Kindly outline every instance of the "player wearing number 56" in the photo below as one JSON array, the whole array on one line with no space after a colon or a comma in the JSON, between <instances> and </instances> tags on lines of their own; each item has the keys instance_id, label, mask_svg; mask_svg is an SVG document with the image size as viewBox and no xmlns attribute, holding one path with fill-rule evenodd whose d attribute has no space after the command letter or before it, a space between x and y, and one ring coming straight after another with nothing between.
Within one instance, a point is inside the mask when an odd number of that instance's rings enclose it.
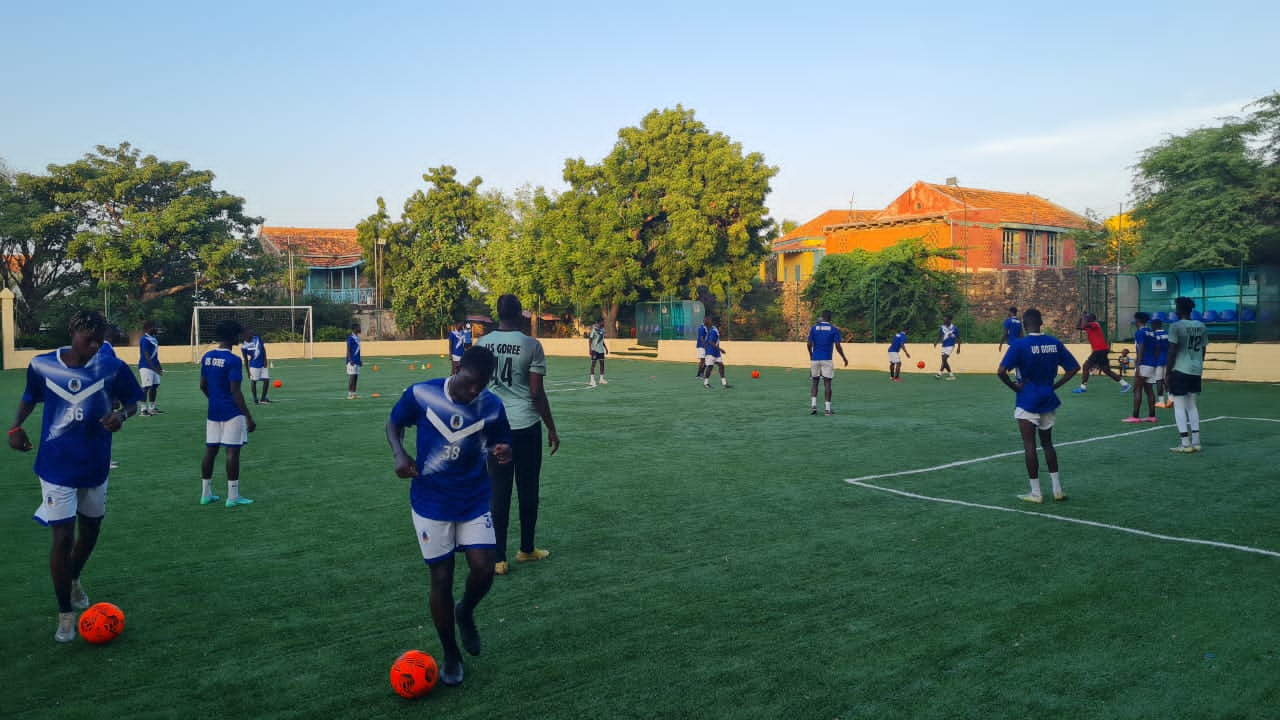
<instances>
[{"instance_id":1,"label":"player wearing number 56","mask_svg":"<svg viewBox=\"0 0 1280 720\"><path fill-rule=\"evenodd\" d=\"M91 605L80 583L80 574L95 547L104 515L113 434L121 429L126 419L135 414L144 394L128 366L112 354L99 353L107 328L106 320L96 312L81 309L70 320L71 345L33 357L27 371L26 386L18 405L15 422L7 433L11 449L27 452L34 447L22 425L39 402L45 404L34 470L41 485L41 503L34 513L34 520L52 529L52 543L49 565L59 609L59 623L54 640L67 643L76 637L76 609L83 610Z\"/></svg>"},{"instance_id":2,"label":"player wearing number 56","mask_svg":"<svg viewBox=\"0 0 1280 720\"><path fill-rule=\"evenodd\" d=\"M411 479L410 496L413 520L424 562L430 567L430 604L432 619L441 642L444 662L439 678L447 685L459 685L463 676L462 660L454 630L455 622L461 632L461 644L472 656L480 654L480 641L473 612L493 584L495 536L490 511L491 488L485 462L491 456L498 464L511 462L511 432L502 400L486 389L496 361L487 348L475 347L463 352L458 371L447 378L418 382L406 389L390 413L386 426L386 436L393 453L396 475ZM454 553L464 552L469 568L462 599L455 606L453 592ZM416 462L402 444L405 427L416 427Z\"/></svg>"}]
</instances>

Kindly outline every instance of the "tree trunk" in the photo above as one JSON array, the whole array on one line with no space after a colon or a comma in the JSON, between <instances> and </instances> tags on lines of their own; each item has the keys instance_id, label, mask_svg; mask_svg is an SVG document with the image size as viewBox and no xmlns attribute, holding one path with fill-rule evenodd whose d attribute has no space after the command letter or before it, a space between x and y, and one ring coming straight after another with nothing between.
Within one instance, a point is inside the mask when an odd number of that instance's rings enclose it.
<instances>
[{"instance_id":1,"label":"tree trunk","mask_svg":"<svg viewBox=\"0 0 1280 720\"><path fill-rule=\"evenodd\" d=\"M606 337L613 338L618 337L616 322L620 307L618 303L610 303L603 306L602 310L605 321L605 331Z\"/></svg>"}]
</instances>

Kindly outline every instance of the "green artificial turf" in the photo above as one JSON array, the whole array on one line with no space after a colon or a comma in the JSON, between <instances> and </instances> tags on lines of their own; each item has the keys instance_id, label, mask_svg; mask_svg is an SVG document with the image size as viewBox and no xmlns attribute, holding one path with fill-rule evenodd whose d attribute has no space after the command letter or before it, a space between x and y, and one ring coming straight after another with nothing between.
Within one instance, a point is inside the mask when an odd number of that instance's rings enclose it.
<instances>
[{"instance_id":1,"label":"green artificial turf","mask_svg":"<svg viewBox=\"0 0 1280 720\"><path fill-rule=\"evenodd\" d=\"M545 563L513 565L476 612L485 652L467 660L465 684L412 701L394 695L387 678L392 659L409 647L440 655L426 605L428 581L408 514L407 481L396 478L382 429L394 400L408 383L441 375L446 359L368 358L357 401L344 400L346 377L340 360L276 362L271 405L253 408L259 426L243 453L241 492L256 504L232 509L198 504L205 409L194 366L173 366L163 377L159 417L133 418L116 438L107 520L83 580L91 599L114 602L127 612L127 630L111 645L55 644L56 608L47 571L48 533L29 518L40 498L29 455L8 452L0 479L0 623L0 716L7 718L985 718L1258 718L1280 708L1280 584L1280 489L1274 464L1280 453L1280 387L1209 382L1202 397L1205 453L1177 457L1171 411L1161 411L1158 428L1122 424L1131 400L1104 381L1077 397L1064 388L1056 433L1068 502L1032 506L1015 499L1027 486L1009 393L992 375L966 375L951 383L912 373L895 385L882 373L840 371L835 382L835 416L809 416L807 372L729 367L731 389L703 389L689 364L610 359L608 386L586 388L586 360L549 359L548 390L564 446L544 463L538 544L554 553ZM0 395L15 408L26 374L0 372ZM910 470L926 470L864 481L883 490L844 481ZM213 486L226 494L221 457Z\"/></svg>"}]
</instances>

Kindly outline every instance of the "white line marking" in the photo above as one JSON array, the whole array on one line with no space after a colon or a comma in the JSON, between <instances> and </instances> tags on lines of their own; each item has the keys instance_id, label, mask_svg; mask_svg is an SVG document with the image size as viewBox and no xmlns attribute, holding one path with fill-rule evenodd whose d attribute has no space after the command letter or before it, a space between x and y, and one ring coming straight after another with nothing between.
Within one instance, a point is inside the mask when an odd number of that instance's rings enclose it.
<instances>
[{"instance_id":1,"label":"white line marking","mask_svg":"<svg viewBox=\"0 0 1280 720\"><path fill-rule=\"evenodd\" d=\"M1022 455L1023 451L1019 450L984 457L958 461L931 467L846 479L849 484L910 498L974 508L1027 515L1065 522L1101 528L1161 540L1203 545L1280 558L1280 552L1253 547L1200 539L1167 535L1094 521L1005 507L930 496L875 485L865 481L876 479L926 473L949 468L978 463L1009 456ZM1162 426L1060 443L1055 443L1055 447L1079 444L1140 434L1169 428L1171 426ZM1222 420L1241 420L1280 423L1280 419L1231 416L1220 416L1202 420L1201 424Z\"/></svg>"}]
</instances>

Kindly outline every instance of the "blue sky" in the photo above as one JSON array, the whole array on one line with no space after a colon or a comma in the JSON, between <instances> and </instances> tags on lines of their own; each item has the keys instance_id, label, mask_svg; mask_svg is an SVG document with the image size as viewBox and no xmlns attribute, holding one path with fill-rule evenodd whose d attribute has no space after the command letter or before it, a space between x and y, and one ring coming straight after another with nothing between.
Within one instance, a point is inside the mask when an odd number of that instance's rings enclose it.
<instances>
[{"instance_id":1,"label":"blue sky","mask_svg":"<svg viewBox=\"0 0 1280 720\"><path fill-rule=\"evenodd\" d=\"M1165 137L1242 113L1245 104L1280 89L1280 66L1273 49L1280 3L1231 0L1216 2L942 2L889 3L827 2L434 2L130 2L52 2L11 4L0 15L0 157L10 170L33 172L75 160L95 147L128 141L144 153L214 171L218 188L246 198L248 211L272 225L349 227L373 212L381 195L395 216L428 168L445 164L508 194L525 183L561 191L565 159L601 160L622 127L637 125L650 110L682 105L708 126L779 167L768 202L773 218L805 221L830 208L881 208L916 180L938 182L955 175L966 186L1039 194L1074 210L1113 213L1130 197L1132 167L1141 151Z\"/></svg>"}]
</instances>

